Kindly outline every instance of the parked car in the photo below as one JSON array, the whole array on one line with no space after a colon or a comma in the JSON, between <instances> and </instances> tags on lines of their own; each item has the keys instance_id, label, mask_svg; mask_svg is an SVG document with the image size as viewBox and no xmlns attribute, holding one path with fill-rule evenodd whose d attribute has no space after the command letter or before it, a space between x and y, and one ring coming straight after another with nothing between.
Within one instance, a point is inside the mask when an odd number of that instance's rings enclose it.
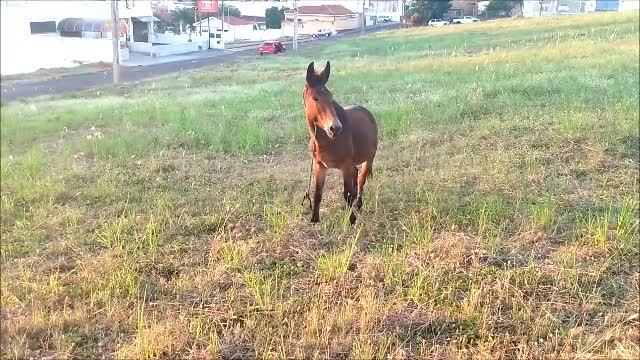
<instances>
[{"instance_id":1,"label":"parked car","mask_svg":"<svg viewBox=\"0 0 640 360\"><path fill-rule=\"evenodd\" d=\"M270 41L266 42L263 42L259 48L259 53L261 56L265 54L272 54L283 53L287 50L286 49L283 43L278 41Z\"/></svg>"},{"instance_id":2,"label":"parked car","mask_svg":"<svg viewBox=\"0 0 640 360\"><path fill-rule=\"evenodd\" d=\"M391 17L392 16L382 15L380 16L378 16L377 19L378 22L387 23L393 21Z\"/></svg>"},{"instance_id":3,"label":"parked car","mask_svg":"<svg viewBox=\"0 0 640 360\"><path fill-rule=\"evenodd\" d=\"M316 32L312 34L312 37L317 38L325 38L330 36L333 35L333 31L330 29L321 29Z\"/></svg>"},{"instance_id":4,"label":"parked car","mask_svg":"<svg viewBox=\"0 0 640 360\"><path fill-rule=\"evenodd\" d=\"M441 19L431 19L427 24L427 26L438 27L449 25L449 22L445 21Z\"/></svg>"},{"instance_id":5,"label":"parked car","mask_svg":"<svg viewBox=\"0 0 640 360\"><path fill-rule=\"evenodd\" d=\"M474 17L469 16L465 16L461 18L455 18L450 22L453 24L466 24L470 23L479 22L480 20Z\"/></svg>"}]
</instances>

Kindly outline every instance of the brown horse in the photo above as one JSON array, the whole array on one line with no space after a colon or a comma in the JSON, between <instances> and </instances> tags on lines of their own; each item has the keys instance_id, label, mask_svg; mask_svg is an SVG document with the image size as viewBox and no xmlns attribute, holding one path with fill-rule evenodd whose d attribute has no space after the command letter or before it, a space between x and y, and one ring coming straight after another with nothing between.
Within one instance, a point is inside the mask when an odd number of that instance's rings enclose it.
<instances>
[{"instance_id":1,"label":"brown horse","mask_svg":"<svg viewBox=\"0 0 640 360\"><path fill-rule=\"evenodd\" d=\"M362 206L362 200L363 190L367 177L371 177L373 161L377 150L377 139L378 131L376 122L372 114L362 106L349 106L344 108L333 99L333 95L326 86L330 73L330 64L328 60L322 73L316 73L313 62L308 65L304 93L304 103L308 126L311 137L309 147L313 162L313 170L315 181L312 215L311 222L316 223L320 221L319 208L328 167L341 170L344 181L344 198L351 209L355 200L358 211ZM355 224L356 218L352 208L350 219L351 224ZM359 171L357 165L362 165Z\"/></svg>"}]
</instances>

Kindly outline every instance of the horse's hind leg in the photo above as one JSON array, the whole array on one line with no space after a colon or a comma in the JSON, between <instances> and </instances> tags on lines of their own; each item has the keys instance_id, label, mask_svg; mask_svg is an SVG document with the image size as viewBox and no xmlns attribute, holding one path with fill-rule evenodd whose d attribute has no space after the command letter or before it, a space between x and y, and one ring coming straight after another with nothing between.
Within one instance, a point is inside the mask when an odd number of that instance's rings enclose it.
<instances>
[{"instance_id":1,"label":"horse's hind leg","mask_svg":"<svg viewBox=\"0 0 640 360\"><path fill-rule=\"evenodd\" d=\"M367 177L370 177L372 173L372 160L371 160L364 163L358 174L357 179L357 192L356 209L361 210L363 202L362 198L364 186L366 182Z\"/></svg>"}]
</instances>

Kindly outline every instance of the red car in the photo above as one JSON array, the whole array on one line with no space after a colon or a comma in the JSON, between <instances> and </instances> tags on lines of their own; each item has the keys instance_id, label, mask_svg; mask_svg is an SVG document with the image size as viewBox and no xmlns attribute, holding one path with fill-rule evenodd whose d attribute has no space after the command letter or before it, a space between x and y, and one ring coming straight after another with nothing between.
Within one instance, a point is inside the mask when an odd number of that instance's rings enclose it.
<instances>
[{"instance_id":1,"label":"red car","mask_svg":"<svg viewBox=\"0 0 640 360\"><path fill-rule=\"evenodd\" d=\"M278 41L272 41L268 42L263 42L259 48L259 53L261 56L265 54L271 54L284 53L285 51L285 47L283 43Z\"/></svg>"}]
</instances>

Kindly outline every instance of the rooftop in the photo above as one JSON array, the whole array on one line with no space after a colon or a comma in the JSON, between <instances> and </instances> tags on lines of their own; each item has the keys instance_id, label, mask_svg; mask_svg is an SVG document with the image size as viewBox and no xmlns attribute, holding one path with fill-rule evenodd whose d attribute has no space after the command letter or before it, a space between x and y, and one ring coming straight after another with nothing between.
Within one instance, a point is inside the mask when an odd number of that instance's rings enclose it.
<instances>
[{"instance_id":1,"label":"rooftop","mask_svg":"<svg viewBox=\"0 0 640 360\"><path fill-rule=\"evenodd\" d=\"M350 15L355 13L341 5L321 5L319 6L298 6L298 14L313 15ZM292 9L284 11L287 13L293 13Z\"/></svg>"}]
</instances>

